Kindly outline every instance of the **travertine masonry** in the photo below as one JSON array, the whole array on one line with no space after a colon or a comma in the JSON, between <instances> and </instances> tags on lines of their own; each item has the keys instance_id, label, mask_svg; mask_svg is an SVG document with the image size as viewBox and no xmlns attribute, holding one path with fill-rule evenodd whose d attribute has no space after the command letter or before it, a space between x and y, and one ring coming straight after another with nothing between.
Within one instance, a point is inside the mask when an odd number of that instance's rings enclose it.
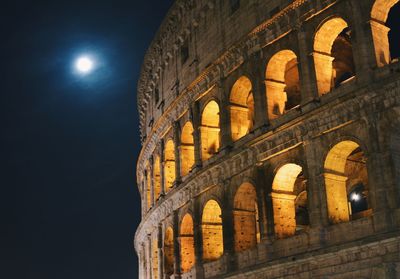
<instances>
[{"instance_id":1,"label":"travertine masonry","mask_svg":"<svg viewBox=\"0 0 400 279\"><path fill-rule=\"evenodd\" d=\"M135 249L139 257L140 279L197 278L400 278L400 62L390 56L387 21L390 10L399 0L176 0L163 22L145 57L138 86L138 105L143 146L137 164L138 184L142 199L142 221L135 234Z\"/></svg>"}]
</instances>

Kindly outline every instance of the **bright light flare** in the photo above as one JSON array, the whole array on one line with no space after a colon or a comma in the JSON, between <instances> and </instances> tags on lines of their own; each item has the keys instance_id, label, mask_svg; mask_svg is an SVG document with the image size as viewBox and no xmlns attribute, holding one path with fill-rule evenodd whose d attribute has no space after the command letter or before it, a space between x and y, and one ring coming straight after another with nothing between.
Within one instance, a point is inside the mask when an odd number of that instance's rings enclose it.
<instances>
[{"instance_id":1,"label":"bright light flare","mask_svg":"<svg viewBox=\"0 0 400 279\"><path fill-rule=\"evenodd\" d=\"M75 66L79 73L86 74L90 73L93 70L94 66L94 61L90 58L86 56L81 56L83 57L79 57L76 61Z\"/></svg>"},{"instance_id":2,"label":"bright light flare","mask_svg":"<svg viewBox=\"0 0 400 279\"><path fill-rule=\"evenodd\" d=\"M357 202L355 201L359 201L361 197L360 196L358 193L352 193L350 198L352 199L350 200Z\"/></svg>"}]
</instances>

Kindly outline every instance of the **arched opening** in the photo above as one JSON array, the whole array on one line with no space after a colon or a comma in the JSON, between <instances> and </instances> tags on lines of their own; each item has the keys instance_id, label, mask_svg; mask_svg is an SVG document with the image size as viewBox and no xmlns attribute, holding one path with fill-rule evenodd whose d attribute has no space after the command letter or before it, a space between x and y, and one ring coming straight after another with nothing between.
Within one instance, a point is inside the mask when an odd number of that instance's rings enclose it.
<instances>
[{"instance_id":1,"label":"arched opening","mask_svg":"<svg viewBox=\"0 0 400 279\"><path fill-rule=\"evenodd\" d=\"M173 233L173 229L170 227L168 227L165 232L164 241L164 272L168 277L169 278L174 272L174 250Z\"/></svg>"},{"instance_id":2,"label":"arched opening","mask_svg":"<svg viewBox=\"0 0 400 279\"><path fill-rule=\"evenodd\" d=\"M273 181L272 190L273 190L271 194L273 203L275 232L278 238L282 238L294 235L297 232L302 230L308 226L309 222L307 204L307 197L306 180L303 175L302 167L298 165L290 163L283 166L278 170Z\"/></svg>"},{"instance_id":3,"label":"arched opening","mask_svg":"<svg viewBox=\"0 0 400 279\"><path fill-rule=\"evenodd\" d=\"M319 95L325 94L349 80L355 75L355 70L351 40L351 33L347 23L341 18L332 18L324 23L318 30L315 35L314 42L314 61Z\"/></svg>"},{"instance_id":4,"label":"arched opening","mask_svg":"<svg viewBox=\"0 0 400 279\"><path fill-rule=\"evenodd\" d=\"M146 197L147 207L148 211L152 206L151 193L151 174L149 165L148 164L145 171L146 181Z\"/></svg>"},{"instance_id":5,"label":"arched opening","mask_svg":"<svg viewBox=\"0 0 400 279\"><path fill-rule=\"evenodd\" d=\"M184 273L190 271L193 266L194 266L195 262L194 239L194 235L193 220L190 214L186 214L183 218L181 223L180 230L180 244L181 252L180 250L181 256L181 271Z\"/></svg>"},{"instance_id":6,"label":"arched opening","mask_svg":"<svg viewBox=\"0 0 400 279\"><path fill-rule=\"evenodd\" d=\"M183 176L187 175L192 168L194 164L195 160L194 155L194 146L193 131L194 133L193 127L191 122L186 122L182 130L181 137L181 175Z\"/></svg>"},{"instance_id":7,"label":"arched opening","mask_svg":"<svg viewBox=\"0 0 400 279\"><path fill-rule=\"evenodd\" d=\"M392 59L391 58L391 52L394 57L398 57L398 45L393 44L391 47L390 43L388 35L391 29L387 24L388 20L389 14L392 18L389 19L389 23L395 22L396 25L392 25L398 27L398 14L390 14L391 10L399 0L376 0L372 8L371 13L371 28L375 51L376 58L378 67L381 67L390 63ZM395 8L400 11L399 4Z\"/></svg>"},{"instance_id":8,"label":"arched opening","mask_svg":"<svg viewBox=\"0 0 400 279\"><path fill-rule=\"evenodd\" d=\"M217 152L219 148L220 144L220 117L219 112L220 112L218 104L214 101L210 101L203 110L200 129L201 133L202 160L204 161L207 160Z\"/></svg>"},{"instance_id":9,"label":"arched opening","mask_svg":"<svg viewBox=\"0 0 400 279\"><path fill-rule=\"evenodd\" d=\"M324 163L324 170L326 194L328 211L328 216L331 223L337 223L349 221L351 219L355 219L367 216L371 214L368 203L368 176L366 164L366 157L358 144L352 141L342 141L334 146L329 152Z\"/></svg>"},{"instance_id":10,"label":"arched opening","mask_svg":"<svg viewBox=\"0 0 400 279\"><path fill-rule=\"evenodd\" d=\"M221 209L218 203L214 200L209 200L206 204L203 210L202 219L202 226L203 248L203 257L204 261L211 261L219 259L223 253L223 241L222 214Z\"/></svg>"},{"instance_id":11,"label":"arched opening","mask_svg":"<svg viewBox=\"0 0 400 279\"><path fill-rule=\"evenodd\" d=\"M300 83L298 65L297 56L292 50L282 50L273 56L268 63L266 73L266 93L268 117L271 120L275 119L289 110L300 104L301 100Z\"/></svg>"},{"instance_id":12,"label":"arched opening","mask_svg":"<svg viewBox=\"0 0 400 279\"><path fill-rule=\"evenodd\" d=\"M231 128L231 132L233 141L237 140L249 133L253 126L254 122L254 101L252 91L252 85L250 80L246 77L242 75L235 83L232 88L230 96L230 108Z\"/></svg>"},{"instance_id":13,"label":"arched opening","mask_svg":"<svg viewBox=\"0 0 400 279\"><path fill-rule=\"evenodd\" d=\"M161 193L161 183L160 164L160 160L159 156L156 156L154 162L153 170L154 180L154 202L158 199Z\"/></svg>"},{"instance_id":14,"label":"arched opening","mask_svg":"<svg viewBox=\"0 0 400 279\"><path fill-rule=\"evenodd\" d=\"M175 180L175 148L174 144L172 140L168 140L165 146L165 154L164 152L165 160L164 170L165 180L165 189L167 193L172 187Z\"/></svg>"},{"instance_id":15,"label":"arched opening","mask_svg":"<svg viewBox=\"0 0 400 279\"><path fill-rule=\"evenodd\" d=\"M240 252L251 248L255 246L260 240L260 233L258 220L259 220L258 216L257 197L256 191L253 185L249 183L245 183L240 186L235 195L234 200L233 216L234 218L234 246L235 252Z\"/></svg>"},{"instance_id":16,"label":"arched opening","mask_svg":"<svg viewBox=\"0 0 400 279\"><path fill-rule=\"evenodd\" d=\"M158 244L156 238L152 243L152 278L154 279L158 279Z\"/></svg>"}]
</instances>

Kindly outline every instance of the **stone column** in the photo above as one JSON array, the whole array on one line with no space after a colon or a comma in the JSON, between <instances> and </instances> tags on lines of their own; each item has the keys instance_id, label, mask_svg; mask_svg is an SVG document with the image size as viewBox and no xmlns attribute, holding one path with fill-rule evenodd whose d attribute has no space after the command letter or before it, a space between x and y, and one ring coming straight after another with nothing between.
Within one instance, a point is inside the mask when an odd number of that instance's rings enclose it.
<instances>
[{"instance_id":1,"label":"stone column","mask_svg":"<svg viewBox=\"0 0 400 279\"><path fill-rule=\"evenodd\" d=\"M234 245L234 238L233 209L232 204L228 195L227 191L224 191L224 198L222 206L222 222L223 234L224 256L226 257L227 269L230 270L235 270L236 268ZM228 181L224 183L229 183Z\"/></svg>"},{"instance_id":2,"label":"stone column","mask_svg":"<svg viewBox=\"0 0 400 279\"><path fill-rule=\"evenodd\" d=\"M313 57L311 54L313 50L311 46L312 46L312 37L307 35L307 34L302 27L299 27L297 33L298 44L299 50L298 64L300 77L301 95L302 99L300 104L304 104L308 103L319 96L316 84L316 78L314 62Z\"/></svg>"},{"instance_id":3,"label":"stone column","mask_svg":"<svg viewBox=\"0 0 400 279\"><path fill-rule=\"evenodd\" d=\"M164 269L164 264L163 247L163 232L162 227L160 224L158 227L157 241L158 247L158 277L159 279L163 279Z\"/></svg>"},{"instance_id":4,"label":"stone column","mask_svg":"<svg viewBox=\"0 0 400 279\"><path fill-rule=\"evenodd\" d=\"M192 122L193 128L194 149L195 157L195 168L193 169L197 169L202 167L201 152L201 137L200 133L201 119L201 114L199 107L199 103L196 101L191 105L190 110L190 117Z\"/></svg>"},{"instance_id":5,"label":"stone column","mask_svg":"<svg viewBox=\"0 0 400 279\"><path fill-rule=\"evenodd\" d=\"M151 206L152 208L155 204L155 200L154 185L154 179L153 156L151 156L149 160L149 170L148 170L150 174L150 194Z\"/></svg>"},{"instance_id":6,"label":"stone column","mask_svg":"<svg viewBox=\"0 0 400 279\"><path fill-rule=\"evenodd\" d=\"M252 87L254 102L254 124L253 131L261 127L269 124L268 120L266 106L267 108L266 91L264 80L265 80L265 74L262 70L262 63L259 62L263 59L261 50L254 54L251 58L251 68L249 69L252 73Z\"/></svg>"},{"instance_id":7,"label":"stone column","mask_svg":"<svg viewBox=\"0 0 400 279\"><path fill-rule=\"evenodd\" d=\"M369 5L363 6L363 2L356 0L350 0L354 22L354 29L358 46L353 46L353 54L358 57L358 67L359 73L357 73L359 79L366 82L370 81L369 79L371 70L377 66L380 67L390 63L390 58L388 36L389 28L377 20L371 18L371 14L369 10L368 13L362 12L370 8Z\"/></svg>"},{"instance_id":8,"label":"stone column","mask_svg":"<svg viewBox=\"0 0 400 279\"><path fill-rule=\"evenodd\" d=\"M220 97L220 113L220 121L219 125L220 131L220 146L219 151L221 151L228 148L228 149L232 147L233 143L231 133L230 107L229 94L225 94L226 86L226 81L227 80L223 79L219 82L218 89L218 94Z\"/></svg>"},{"instance_id":9,"label":"stone column","mask_svg":"<svg viewBox=\"0 0 400 279\"><path fill-rule=\"evenodd\" d=\"M146 267L147 278L152 278L152 259L151 243L151 239L149 235L147 238L147 242L146 249L147 253L146 257L147 269Z\"/></svg>"},{"instance_id":10,"label":"stone column","mask_svg":"<svg viewBox=\"0 0 400 279\"><path fill-rule=\"evenodd\" d=\"M179 224L179 220L178 211L174 211L173 214L173 232L174 256L174 278L179 279L180 277L181 271L181 267L180 244L179 239L180 239L179 235L180 233Z\"/></svg>"},{"instance_id":11,"label":"stone column","mask_svg":"<svg viewBox=\"0 0 400 279\"><path fill-rule=\"evenodd\" d=\"M196 200L194 204L194 212L193 216L194 228L194 232L195 254L195 259L196 279L203 279L204 277L203 260L203 247L202 230L201 211L198 200Z\"/></svg>"},{"instance_id":12,"label":"stone column","mask_svg":"<svg viewBox=\"0 0 400 279\"><path fill-rule=\"evenodd\" d=\"M165 160L164 147L164 142L165 141L161 140L160 145L160 167L161 185L161 196L165 196L166 191L165 182L165 171L164 167L165 165L164 158Z\"/></svg>"},{"instance_id":13,"label":"stone column","mask_svg":"<svg viewBox=\"0 0 400 279\"><path fill-rule=\"evenodd\" d=\"M181 183L181 161L180 150L181 142L180 137L181 131L179 123L179 121L175 121L173 125L173 134L175 149L174 148L175 154L174 152L175 160L175 184L178 185Z\"/></svg>"},{"instance_id":14,"label":"stone column","mask_svg":"<svg viewBox=\"0 0 400 279\"><path fill-rule=\"evenodd\" d=\"M310 141L304 141L304 154L306 162L306 168L305 172L307 179L307 205L310 223L310 227L321 227L327 224L327 219L322 217L327 215L326 206L322 206L322 201L326 199L321 198L325 193L324 181L322 180L323 176L320 172L321 166L318 165L318 162L324 162L322 161L316 156L315 151L319 149L319 145L318 147L317 144Z\"/></svg>"}]
</instances>

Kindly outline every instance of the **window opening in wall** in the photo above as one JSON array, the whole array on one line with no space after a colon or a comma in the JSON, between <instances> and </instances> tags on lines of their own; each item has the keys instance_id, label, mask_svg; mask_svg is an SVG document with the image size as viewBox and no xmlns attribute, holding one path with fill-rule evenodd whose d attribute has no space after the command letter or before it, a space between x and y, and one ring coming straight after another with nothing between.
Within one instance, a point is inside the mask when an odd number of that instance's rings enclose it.
<instances>
[{"instance_id":1,"label":"window opening in wall","mask_svg":"<svg viewBox=\"0 0 400 279\"><path fill-rule=\"evenodd\" d=\"M266 73L266 92L268 116L270 120L275 119L289 110L294 108L300 104L301 100L300 82L297 56L292 50L282 50L274 55L268 62Z\"/></svg>"},{"instance_id":2,"label":"window opening in wall","mask_svg":"<svg viewBox=\"0 0 400 279\"><path fill-rule=\"evenodd\" d=\"M194 131L191 122L186 122L182 130L181 137L181 175L184 176L188 174L194 165L195 161L194 154L194 142L193 133Z\"/></svg>"},{"instance_id":3,"label":"window opening in wall","mask_svg":"<svg viewBox=\"0 0 400 279\"><path fill-rule=\"evenodd\" d=\"M398 16L400 9L398 2L400 0L376 0L371 11L371 18L370 22L375 51L377 66L380 67L391 63L393 57L395 58L399 57L399 50L398 46L400 42L399 36L395 36L400 34L398 26Z\"/></svg>"},{"instance_id":4,"label":"window opening in wall","mask_svg":"<svg viewBox=\"0 0 400 279\"><path fill-rule=\"evenodd\" d=\"M220 112L218 104L214 101L210 101L206 106L203 111L202 115L200 131L201 131L201 139L202 159L203 161L207 160L211 157L218 152L220 145Z\"/></svg>"},{"instance_id":5,"label":"window opening in wall","mask_svg":"<svg viewBox=\"0 0 400 279\"><path fill-rule=\"evenodd\" d=\"M272 197L273 205L275 229L275 233L278 238L283 238L291 236L300 231L306 229L309 225L309 221L307 205L307 194L306 179L305 179L302 171L302 167L296 164L290 163L279 168L273 181L271 197Z\"/></svg>"},{"instance_id":6,"label":"window opening in wall","mask_svg":"<svg viewBox=\"0 0 400 279\"><path fill-rule=\"evenodd\" d=\"M396 3L390 10L388 17L387 24L386 24L389 29L390 29L389 34L389 42L390 54L392 59L396 59L398 60L400 56L400 32L399 23L400 7L400 3Z\"/></svg>"},{"instance_id":7,"label":"window opening in wall","mask_svg":"<svg viewBox=\"0 0 400 279\"><path fill-rule=\"evenodd\" d=\"M230 0L230 5L231 13L233 13L237 11L240 7L240 0Z\"/></svg>"},{"instance_id":8,"label":"window opening in wall","mask_svg":"<svg viewBox=\"0 0 400 279\"><path fill-rule=\"evenodd\" d=\"M221 208L215 200L209 200L206 204L203 210L202 219L202 227L203 249L203 257L204 261L213 261L218 259L222 256L223 252L223 236L222 219L222 215Z\"/></svg>"},{"instance_id":9,"label":"window opening in wall","mask_svg":"<svg viewBox=\"0 0 400 279\"><path fill-rule=\"evenodd\" d=\"M164 272L168 277L172 275L174 272L174 250L173 233L173 229L169 226L166 230L164 238Z\"/></svg>"},{"instance_id":10,"label":"window opening in wall","mask_svg":"<svg viewBox=\"0 0 400 279\"><path fill-rule=\"evenodd\" d=\"M189 46L188 39L186 39L183 43L180 49L181 59L181 63L182 65L185 64L189 57Z\"/></svg>"},{"instance_id":11,"label":"window opening in wall","mask_svg":"<svg viewBox=\"0 0 400 279\"><path fill-rule=\"evenodd\" d=\"M234 207L233 211L234 223L234 246L235 252L239 252L247 250L253 248L260 240L259 220L258 216L257 197L255 187L249 183L245 183L240 186L235 195L234 200Z\"/></svg>"},{"instance_id":12,"label":"window opening in wall","mask_svg":"<svg viewBox=\"0 0 400 279\"><path fill-rule=\"evenodd\" d=\"M191 270L195 263L194 239L193 219L190 214L186 214L183 218L181 224L180 229L180 233L181 265L181 269L183 273L185 273Z\"/></svg>"},{"instance_id":13,"label":"window opening in wall","mask_svg":"<svg viewBox=\"0 0 400 279\"><path fill-rule=\"evenodd\" d=\"M318 91L320 95L326 94L334 88L338 87L346 82L351 80L355 73L352 44L351 43L351 31L348 27L348 24L341 18L332 18L324 23L318 30L315 35L314 42L314 54L313 52Z\"/></svg>"},{"instance_id":14,"label":"window opening in wall","mask_svg":"<svg viewBox=\"0 0 400 279\"><path fill-rule=\"evenodd\" d=\"M241 138L250 132L254 124L254 101L252 91L252 85L250 80L247 77L243 76L236 81L231 90L230 99L230 107L231 129L231 133L233 141L235 141Z\"/></svg>"},{"instance_id":15,"label":"window opening in wall","mask_svg":"<svg viewBox=\"0 0 400 279\"><path fill-rule=\"evenodd\" d=\"M368 176L366 164L367 161L365 156L358 144L352 141L342 141L333 147L329 152L326 158L324 167L325 185L328 209L328 216L331 223L338 223L369 216L372 212L369 207L368 198L369 187L368 189Z\"/></svg>"},{"instance_id":16,"label":"window opening in wall","mask_svg":"<svg viewBox=\"0 0 400 279\"><path fill-rule=\"evenodd\" d=\"M349 79L353 77L355 73L355 68L353 58L353 52L351 42L350 32L349 28L345 28L338 36L335 40L333 44L331 53L333 58L334 58L333 62L334 86L335 88L339 87L343 83L344 83Z\"/></svg>"},{"instance_id":17,"label":"window opening in wall","mask_svg":"<svg viewBox=\"0 0 400 279\"><path fill-rule=\"evenodd\" d=\"M173 142L170 138L170 140L168 140L165 146L165 154L164 152L165 160L164 172L165 178L165 188L166 192L170 192L169 191L173 186L174 181L175 183L175 147Z\"/></svg>"}]
</instances>

